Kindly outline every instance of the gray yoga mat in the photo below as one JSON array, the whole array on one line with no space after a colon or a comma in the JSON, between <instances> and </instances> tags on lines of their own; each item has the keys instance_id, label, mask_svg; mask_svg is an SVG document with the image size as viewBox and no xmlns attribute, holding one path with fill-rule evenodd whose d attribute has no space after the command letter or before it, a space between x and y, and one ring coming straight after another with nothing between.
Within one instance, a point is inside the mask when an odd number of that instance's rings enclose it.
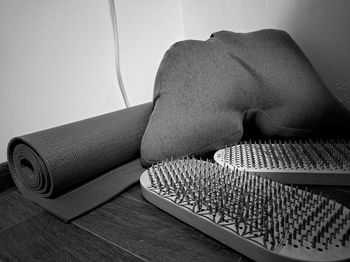
<instances>
[{"instance_id":1,"label":"gray yoga mat","mask_svg":"<svg viewBox=\"0 0 350 262\"><path fill-rule=\"evenodd\" d=\"M12 176L18 189L24 196L65 221L68 221L86 212L107 201L137 181L142 171L138 160L141 140L152 110L152 103L142 105L95 117L69 124L14 138L10 142L8 146L8 160Z\"/></svg>"}]
</instances>

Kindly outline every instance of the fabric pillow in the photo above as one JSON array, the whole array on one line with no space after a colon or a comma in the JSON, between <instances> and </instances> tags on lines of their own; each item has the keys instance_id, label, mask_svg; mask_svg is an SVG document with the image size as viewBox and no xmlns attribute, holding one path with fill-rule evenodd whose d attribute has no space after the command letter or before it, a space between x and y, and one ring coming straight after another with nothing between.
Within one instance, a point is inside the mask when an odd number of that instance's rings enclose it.
<instances>
[{"instance_id":1,"label":"fabric pillow","mask_svg":"<svg viewBox=\"0 0 350 262\"><path fill-rule=\"evenodd\" d=\"M350 114L330 93L306 57L294 41L286 32L277 30L262 30L249 33L238 33L223 31L215 33L206 41L189 40L176 43L166 52L157 73L154 89L154 108L142 140L141 149L142 164L146 166L168 158L189 155L201 155L237 142L242 138L243 134L258 137L262 136L275 137L300 137L320 135L348 134Z\"/></svg>"}]
</instances>

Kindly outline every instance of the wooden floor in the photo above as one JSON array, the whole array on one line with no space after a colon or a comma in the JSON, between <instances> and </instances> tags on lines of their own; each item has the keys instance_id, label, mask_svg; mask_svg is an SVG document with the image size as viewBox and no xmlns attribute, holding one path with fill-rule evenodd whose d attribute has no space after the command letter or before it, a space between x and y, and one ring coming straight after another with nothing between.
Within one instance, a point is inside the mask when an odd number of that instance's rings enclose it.
<instances>
[{"instance_id":1,"label":"wooden floor","mask_svg":"<svg viewBox=\"0 0 350 262\"><path fill-rule=\"evenodd\" d=\"M151 261L249 261L249 259L185 224L148 203L141 196L139 185L135 185L119 196L99 208L68 224L64 223L32 203L22 198L20 194L13 188L0 193L0 261ZM350 187L323 187L322 190L336 200L350 207ZM322 189L315 186L312 190L318 192Z\"/></svg>"}]
</instances>

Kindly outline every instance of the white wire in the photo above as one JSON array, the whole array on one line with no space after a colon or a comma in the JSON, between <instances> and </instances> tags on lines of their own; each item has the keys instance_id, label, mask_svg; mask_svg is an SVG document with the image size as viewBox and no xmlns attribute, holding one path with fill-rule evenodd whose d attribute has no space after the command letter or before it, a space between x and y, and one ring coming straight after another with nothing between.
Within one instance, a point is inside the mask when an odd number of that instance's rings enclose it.
<instances>
[{"instance_id":1,"label":"white wire","mask_svg":"<svg viewBox=\"0 0 350 262\"><path fill-rule=\"evenodd\" d=\"M130 105L123 82L121 73L120 69L119 50L118 34L117 21L115 4L114 0L110 0L111 12L112 21L113 25L114 35L115 55L115 64L117 77L119 86L126 108L130 107Z\"/></svg>"}]
</instances>

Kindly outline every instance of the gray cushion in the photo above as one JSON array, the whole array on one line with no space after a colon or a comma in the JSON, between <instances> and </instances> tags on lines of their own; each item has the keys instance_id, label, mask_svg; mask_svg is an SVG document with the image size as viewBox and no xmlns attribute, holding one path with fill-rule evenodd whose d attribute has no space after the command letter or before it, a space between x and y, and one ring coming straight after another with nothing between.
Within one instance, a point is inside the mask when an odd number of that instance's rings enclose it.
<instances>
[{"instance_id":1,"label":"gray cushion","mask_svg":"<svg viewBox=\"0 0 350 262\"><path fill-rule=\"evenodd\" d=\"M277 30L264 30L250 33L237 33L225 31L214 33L208 41L189 40L176 43L165 54L157 74L154 89L154 108L144 135L141 146L141 157L143 165L148 165L166 158L183 156L188 154L201 155L239 141L244 133L257 134L272 137L300 137L349 132L350 113L331 95L318 75L299 47L287 33Z\"/></svg>"}]
</instances>

